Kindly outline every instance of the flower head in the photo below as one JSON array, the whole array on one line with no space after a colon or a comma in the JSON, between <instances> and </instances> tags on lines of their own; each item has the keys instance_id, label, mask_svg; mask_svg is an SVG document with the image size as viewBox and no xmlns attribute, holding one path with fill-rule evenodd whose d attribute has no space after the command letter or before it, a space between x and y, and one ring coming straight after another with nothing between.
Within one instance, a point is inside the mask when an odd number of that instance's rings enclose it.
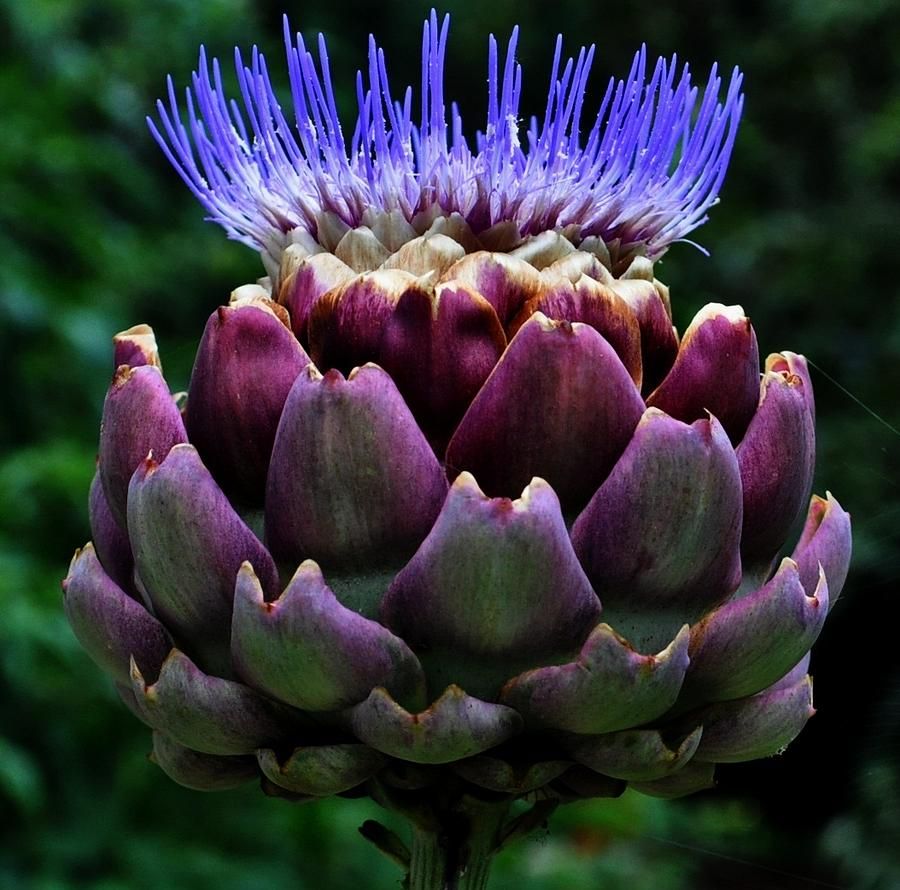
<instances>
[{"instance_id":1,"label":"flower head","mask_svg":"<svg viewBox=\"0 0 900 890\"><path fill-rule=\"evenodd\" d=\"M318 36L318 64L299 34L293 36L286 18L284 28L292 106L283 109L272 86L264 56L254 46L248 63L238 50L234 53L241 102L226 98L218 59L208 60L204 50L185 96L186 124L170 77L167 103L158 102L159 123L148 119L156 140L200 202L231 236L276 257L295 228L317 237L323 214L333 214L350 227L360 226L372 211L398 212L410 224L458 213L477 235L499 224L513 224L521 237L570 228L578 239L598 235L618 258L642 253L653 260L704 222L723 182L742 109L741 73L734 69L723 102L719 99L722 80L714 65L703 91L692 84L688 66L661 58L652 67L642 46L625 80L610 79L593 121L587 121L583 102L596 49L592 46L563 62L561 37L557 38L544 119L532 118L524 130L520 116L522 70L515 57L519 29L514 29L502 61L495 37L489 39L487 123L470 145L455 101L448 110L444 95L444 72L449 23L432 12L423 29L421 95L416 108L411 87L398 99L390 88L384 53L370 36L367 71L356 74L358 117L349 140L340 124L324 37Z\"/></svg>"},{"instance_id":2,"label":"flower head","mask_svg":"<svg viewBox=\"0 0 900 890\"><path fill-rule=\"evenodd\" d=\"M783 750L813 714L808 654L844 584L851 552L850 519L834 498L813 498L792 557L778 559L812 492L815 458L814 399L806 361L790 351L761 359L754 329L741 307L709 303L680 336L652 261L703 221L721 185L741 111L740 74L735 72L722 102L715 68L702 95L674 59L649 67L641 49L626 80L611 82L589 129L580 123L593 47L564 63L558 40L546 112L519 136L520 75L514 31L503 62L490 40L488 125L470 148L457 109L442 98L448 22L432 14L424 29L421 110L414 126L412 90L394 102L383 54L371 40L368 73L357 77L358 121L348 140L339 123L327 54L320 37L318 63L285 25L294 113L281 110L260 53L236 61L243 109L224 94L219 66L204 57L186 97L186 127L172 88L153 133L195 194L232 236L260 248L270 275L235 291L205 324L184 402L169 391L151 329L137 325L114 338L116 372L106 398L90 507L93 543L77 553L64 585L69 622L91 656L114 678L127 705L154 730L154 759L170 777L189 787L215 791L259 779L265 792L294 799L366 795L417 820L407 886L482 886L493 850L561 802L636 791L671 798L710 787L716 764L758 759ZM501 824L519 798L536 801L531 813Z\"/></svg>"}]
</instances>

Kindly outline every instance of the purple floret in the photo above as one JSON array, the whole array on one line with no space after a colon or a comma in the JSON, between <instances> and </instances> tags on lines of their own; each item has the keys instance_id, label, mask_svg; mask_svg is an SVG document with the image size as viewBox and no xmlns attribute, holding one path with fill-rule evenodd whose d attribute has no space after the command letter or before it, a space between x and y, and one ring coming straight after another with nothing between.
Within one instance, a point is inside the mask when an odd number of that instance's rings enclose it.
<instances>
[{"instance_id":1,"label":"purple floret","mask_svg":"<svg viewBox=\"0 0 900 890\"><path fill-rule=\"evenodd\" d=\"M331 211L352 227L363 223L366 211L398 211L410 222L422 213L460 214L476 233L511 220L523 236L574 225L580 227L579 238L596 235L622 252L646 253L652 260L705 221L724 178L742 110L741 73L735 68L721 102L722 79L713 65L704 89L692 85L688 65L679 66L676 56L649 65L645 46L637 52L626 80L611 79L589 129L583 125L583 103L595 50L594 45L562 63L562 37L557 38L544 120L532 118L524 132L520 119L522 68L515 60L518 29L513 30L502 65L496 39L489 37L488 115L485 130L476 134L474 150L466 138L456 102L446 108L443 87L449 16L439 22L434 10L423 28L420 118L414 123L411 87L397 101L389 88L384 53L370 36L367 71L357 73L358 119L348 142L339 121L324 37L318 39L318 65L301 37L284 24L292 103L283 109L274 92L263 55L254 46L248 63L234 51L241 101L225 98L218 59L208 60L204 49L181 108L170 77L167 103L158 102L158 123L147 119L157 142L199 201L231 237L262 250L278 251L286 232L298 227L316 235L320 214Z\"/></svg>"}]
</instances>

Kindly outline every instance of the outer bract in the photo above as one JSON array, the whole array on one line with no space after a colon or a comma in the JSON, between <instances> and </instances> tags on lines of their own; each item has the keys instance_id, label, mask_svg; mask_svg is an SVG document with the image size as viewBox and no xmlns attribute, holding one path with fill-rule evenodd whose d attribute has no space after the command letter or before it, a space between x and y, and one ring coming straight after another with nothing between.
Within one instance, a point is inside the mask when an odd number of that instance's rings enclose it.
<instances>
[{"instance_id":1,"label":"outer bract","mask_svg":"<svg viewBox=\"0 0 900 890\"><path fill-rule=\"evenodd\" d=\"M202 336L185 406L179 411L162 375L152 330L142 325L116 337L116 373L104 407L97 478L91 492L92 543L76 554L64 586L68 620L89 654L115 680L126 705L154 731L154 760L173 780L192 788L219 791L256 778L268 793L294 799L367 794L412 816L422 837L462 811L469 821L469 882L503 837L502 816L517 797L537 801L539 816L553 803L618 794L629 784L642 793L673 797L710 787L715 764L760 758L782 751L813 714L807 656L845 580L850 554L849 518L833 497L813 497L802 536L790 555L778 558L810 495L815 453L813 394L804 358L789 352L770 355L761 371L755 332L740 306L704 306L680 338L672 325L668 289L655 278L653 260L703 219L721 181L740 111L739 75L720 106L715 73L697 108L687 75L660 61L647 81L643 53L625 83L613 85L586 141L579 141L580 103L593 49L555 72L545 122L521 149L514 128L520 83L513 42L502 75L491 43L491 119L474 152L445 118L440 76L448 30L433 15L425 29L423 122L413 127L409 104L393 106L380 51L372 47L369 88L360 81L360 125L348 150L336 120L324 47L320 75L304 46L287 35L298 137L289 136L259 53L238 72L255 137L237 125L205 60L193 83L192 129L181 129L173 93L157 137L198 196L231 233L261 248L269 275L213 312ZM437 887L459 865L416 842L410 867L411 887ZM369 836L402 860L393 841L371 829Z\"/></svg>"}]
</instances>

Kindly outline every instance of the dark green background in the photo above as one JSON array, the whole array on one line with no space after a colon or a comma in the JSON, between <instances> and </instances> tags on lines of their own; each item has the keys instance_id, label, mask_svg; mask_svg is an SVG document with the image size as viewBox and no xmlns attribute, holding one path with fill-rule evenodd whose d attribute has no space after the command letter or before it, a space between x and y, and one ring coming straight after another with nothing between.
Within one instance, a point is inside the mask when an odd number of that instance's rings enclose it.
<instances>
[{"instance_id":1,"label":"dark green background","mask_svg":"<svg viewBox=\"0 0 900 890\"><path fill-rule=\"evenodd\" d=\"M110 687L78 648L63 618L59 583L72 551L87 539L86 500L114 332L142 320L155 326L172 389L184 388L204 318L238 284L258 276L257 258L210 226L153 144L143 122L170 71L184 85L200 42L228 60L233 44L261 43L279 73L280 6L243 0L0 0L0 353L3 389L0 437L0 887L228 890L398 887L399 871L355 835L355 826L378 813L374 805L339 800L300 808L247 791L208 796L180 789L145 760L148 733L116 703ZM719 790L673 804L635 797L568 807L548 832L502 856L493 888L624 890L836 887L893 890L899 887L900 630L898 620L900 486L898 482L900 362L900 4L886 0L803 0L758 2L457 2L444 5L453 15L448 75L471 130L484 119L486 35L520 23L526 111L541 110L555 32L563 31L573 51L583 41L599 43L595 83L626 72L632 52L645 40L652 55L678 52L703 78L712 61L746 70L746 114L721 205L697 236L713 256L677 244L661 265L680 327L708 300L742 304L754 320L763 352L791 348L812 358L819 411L818 492L829 487L854 514L856 557L847 588L813 656L818 714L784 757L721 770ZM415 82L424 3L309 0L287 11L305 34L326 31L345 110L369 29L385 44L394 83Z\"/></svg>"}]
</instances>

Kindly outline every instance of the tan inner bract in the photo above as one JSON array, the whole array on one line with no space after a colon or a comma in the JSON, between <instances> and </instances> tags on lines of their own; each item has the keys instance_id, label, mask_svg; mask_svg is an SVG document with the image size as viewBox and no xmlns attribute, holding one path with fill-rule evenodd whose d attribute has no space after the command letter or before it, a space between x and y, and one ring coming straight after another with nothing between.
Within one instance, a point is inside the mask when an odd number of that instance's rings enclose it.
<instances>
[{"instance_id":1,"label":"tan inner bract","mask_svg":"<svg viewBox=\"0 0 900 890\"><path fill-rule=\"evenodd\" d=\"M632 245L607 244L594 235L582 239L577 225L521 238L513 223L501 222L476 236L461 215L436 216L434 212L419 215L411 224L399 211L367 213L364 225L352 229L332 212L319 215L317 239L304 229L295 229L285 234L282 243L261 254L268 275L257 283L262 290L239 288L234 296L264 296L276 300L291 277L313 256L319 269L336 280L370 272L398 270L419 278L428 278L428 283L451 280L467 284L465 258L484 251L523 262L541 274L537 288L565 279L576 285L584 276L612 288L627 300L630 281L652 282L671 316L668 288L654 277L654 263L634 250ZM447 275L449 270L462 274Z\"/></svg>"}]
</instances>

